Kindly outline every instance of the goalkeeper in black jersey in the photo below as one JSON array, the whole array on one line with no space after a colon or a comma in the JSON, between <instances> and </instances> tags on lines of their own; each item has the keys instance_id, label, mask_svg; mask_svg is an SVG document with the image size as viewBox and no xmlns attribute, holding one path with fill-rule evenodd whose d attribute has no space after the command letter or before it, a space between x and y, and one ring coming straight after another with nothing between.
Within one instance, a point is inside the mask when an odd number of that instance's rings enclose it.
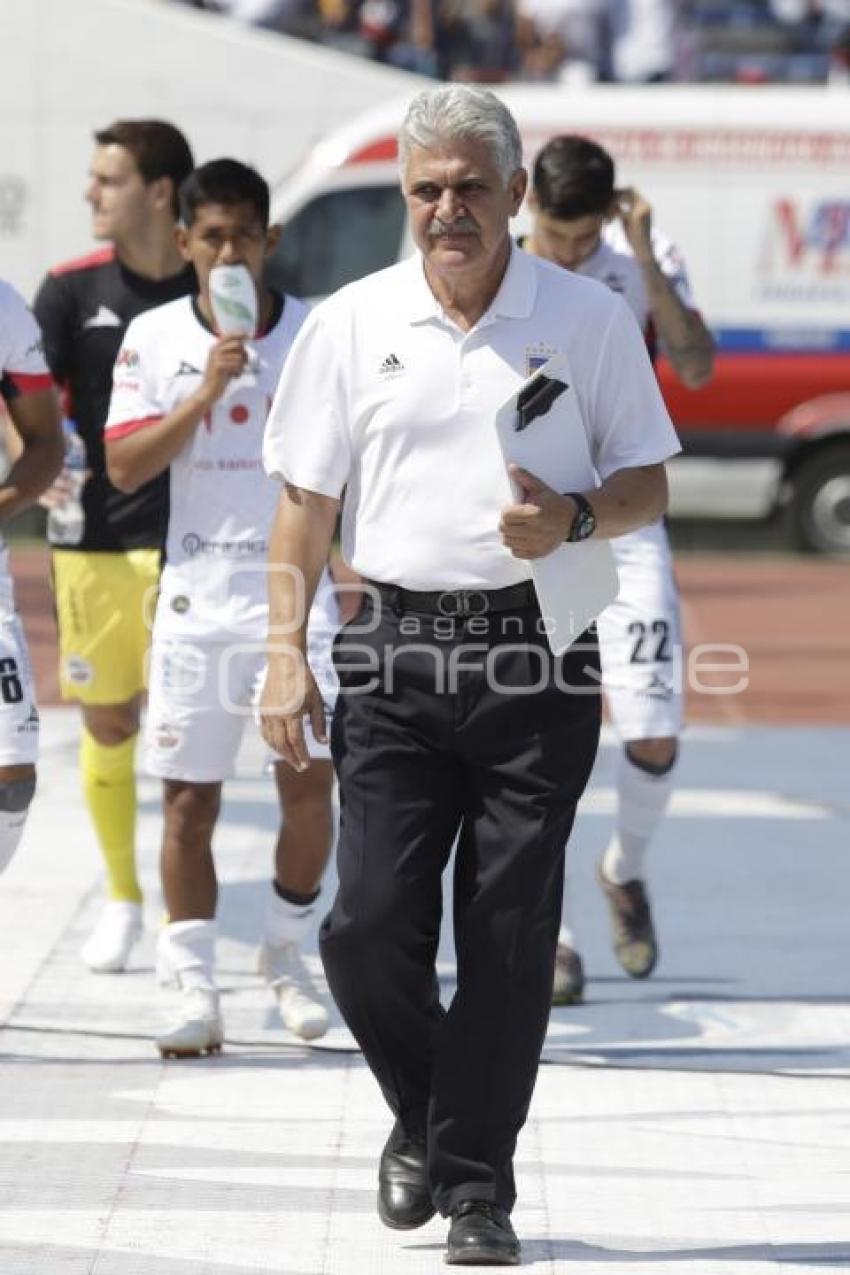
<instances>
[{"instance_id":1,"label":"goalkeeper in black jersey","mask_svg":"<svg viewBox=\"0 0 850 1275\"><path fill-rule=\"evenodd\" d=\"M33 307L43 330L48 365L65 394L67 412L87 445L89 476L83 492L84 530L79 544L54 548L53 565L60 643L60 683L63 696L81 703L83 719L80 765L85 796L106 866L108 901L82 953L91 970L122 971L141 931L142 899L135 863L135 794L134 761L153 601L157 587L167 494L165 474L129 497L111 486L104 467L103 430L109 405L113 368L128 322L141 312L194 291L194 276L175 246L178 187L194 167L187 139L171 124L156 120L122 120L96 133L86 198L91 207L93 235L106 246L91 255L54 268L42 283ZM62 502L62 479L47 494L46 501Z\"/></svg>"}]
</instances>

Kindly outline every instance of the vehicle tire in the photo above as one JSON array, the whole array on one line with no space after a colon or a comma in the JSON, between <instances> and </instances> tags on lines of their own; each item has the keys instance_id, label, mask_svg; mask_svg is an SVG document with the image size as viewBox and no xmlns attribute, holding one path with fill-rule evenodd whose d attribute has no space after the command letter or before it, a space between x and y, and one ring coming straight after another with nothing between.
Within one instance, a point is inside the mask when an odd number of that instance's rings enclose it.
<instances>
[{"instance_id":1,"label":"vehicle tire","mask_svg":"<svg viewBox=\"0 0 850 1275\"><path fill-rule=\"evenodd\" d=\"M841 444L825 448L798 469L793 478L791 513L796 538L800 547L810 552L850 558L850 444Z\"/></svg>"}]
</instances>

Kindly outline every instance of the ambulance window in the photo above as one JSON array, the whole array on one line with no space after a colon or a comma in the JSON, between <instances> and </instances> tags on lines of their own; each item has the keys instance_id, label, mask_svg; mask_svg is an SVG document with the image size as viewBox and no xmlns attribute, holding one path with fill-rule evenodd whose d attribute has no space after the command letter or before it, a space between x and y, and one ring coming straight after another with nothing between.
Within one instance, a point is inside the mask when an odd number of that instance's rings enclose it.
<instances>
[{"instance_id":1,"label":"ambulance window","mask_svg":"<svg viewBox=\"0 0 850 1275\"><path fill-rule=\"evenodd\" d=\"M405 219L404 203L397 185L342 189L324 193L303 207L292 220L284 224L280 244L266 267L269 285L305 298L321 297L366 274L390 265L398 260Z\"/></svg>"}]
</instances>

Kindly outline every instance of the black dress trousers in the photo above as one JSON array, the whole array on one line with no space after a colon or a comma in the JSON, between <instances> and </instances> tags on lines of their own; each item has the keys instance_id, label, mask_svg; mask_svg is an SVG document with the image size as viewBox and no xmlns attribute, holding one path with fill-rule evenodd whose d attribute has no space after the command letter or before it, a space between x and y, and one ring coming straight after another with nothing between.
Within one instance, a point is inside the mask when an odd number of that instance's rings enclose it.
<instances>
[{"instance_id":1,"label":"black dress trousers","mask_svg":"<svg viewBox=\"0 0 850 1275\"><path fill-rule=\"evenodd\" d=\"M342 686L332 730L332 751L339 778L341 820L338 850L339 889L319 942L331 992L392 1109L407 1127L427 1131L429 1173L435 1206L446 1216L464 1199L487 1200L509 1211L515 1202L513 1153L530 1104L549 1014L563 885L564 848L597 751L600 720L600 678L595 630L558 660L549 652L536 607L463 619L405 612L370 600L337 638L333 655ZM442 913L441 876L457 837L453 895L458 987L447 1011L441 1008L435 963Z\"/></svg>"}]
</instances>

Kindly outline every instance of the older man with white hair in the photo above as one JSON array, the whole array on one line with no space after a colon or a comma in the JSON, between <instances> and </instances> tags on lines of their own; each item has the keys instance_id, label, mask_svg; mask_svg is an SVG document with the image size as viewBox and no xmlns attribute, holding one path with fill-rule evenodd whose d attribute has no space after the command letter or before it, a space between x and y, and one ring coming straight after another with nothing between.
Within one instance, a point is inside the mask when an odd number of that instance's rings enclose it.
<instances>
[{"instance_id":1,"label":"older man with white hair","mask_svg":"<svg viewBox=\"0 0 850 1275\"><path fill-rule=\"evenodd\" d=\"M329 986L396 1118L379 1166L378 1213L387 1226L409 1230L439 1213L451 1218L446 1259L450 1264L517 1264L521 1250L509 1220L515 1197L512 1155L529 1107L548 1018L563 873L563 849L595 756L600 728L598 655L593 627L562 656L551 654L531 578L530 561L553 552L564 540L615 536L659 517L667 502L663 461L678 449L635 322L623 302L603 286L528 256L512 244L508 227L527 190L516 123L500 100L485 89L454 85L423 92L413 100L399 138L401 179L418 253L412 259L346 287L313 310L295 342L269 418L264 462L284 483L271 545L269 670L263 705L264 731L271 746L297 768L305 767L304 716L323 734L321 699L306 663L305 616L330 544L344 488L343 554L369 585L360 615L338 637L334 656L342 688L331 739L340 788L339 890L320 940ZM520 497L512 495L494 425L496 412L544 357L567 352L598 486L566 495L524 470L512 474ZM435 967L442 909L441 876L456 841L453 896L458 990L443 1009Z\"/></svg>"}]
</instances>

